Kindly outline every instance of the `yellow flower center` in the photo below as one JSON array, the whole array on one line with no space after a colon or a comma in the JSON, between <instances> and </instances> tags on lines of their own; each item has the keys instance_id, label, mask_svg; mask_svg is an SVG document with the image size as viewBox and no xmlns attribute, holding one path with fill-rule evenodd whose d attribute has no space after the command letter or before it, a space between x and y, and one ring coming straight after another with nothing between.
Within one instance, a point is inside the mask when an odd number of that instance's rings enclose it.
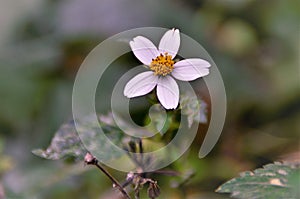
<instances>
[{"instance_id":1,"label":"yellow flower center","mask_svg":"<svg viewBox=\"0 0 300 199\"><path fill-rule=\"evenodd\" d=\"M161 54L154 59L152 59L152 61L150 65L150 70L154 71L155 76L156 75L160 75L165 76L169 74L173 71L174 67L174 63L176 63L172 60L172 56L167 53L163 54L165 55Z\"/></svg>"}]
</instances>

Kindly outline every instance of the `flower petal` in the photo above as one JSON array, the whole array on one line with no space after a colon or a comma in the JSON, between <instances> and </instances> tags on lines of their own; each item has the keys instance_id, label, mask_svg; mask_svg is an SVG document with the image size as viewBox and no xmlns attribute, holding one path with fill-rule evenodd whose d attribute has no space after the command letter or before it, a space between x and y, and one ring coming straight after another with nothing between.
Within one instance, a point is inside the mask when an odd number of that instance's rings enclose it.
<instances>
[{"instance_id":1,"label":"flower petal","mask_svg":"<svg viewBox=\"0 0 300 199\"><path fill-rule=\"evenodd\" d=\"M158 79L157 88L157 95L160 102L166 109L174 109L178 106L179 98L179 89L177 84L175 80L170 76L164 76L166 77L161 77Z\"/></svg>"},{"instance_id":2,"label":"flower petal","mask_svg":"<svg viewBox=\"0 0 300 199\"><path fill-rule=\"evenodd\" d=\"M173 29L166 32L161 39L159 45L159 52L163 54L167 52L170 56L171 54L172 58L174 58L178 52L180 44L180 34L178 29L174 29L173 27Z\"/></svg>"},{"instance_id":3,"label":"flower petal","mask_svg":"<svg viewBox=\"0 0 300 199\"><path fill-rule=\"evenodd\" d=\"M186 81L191 81L197 79L197 78L205 76L209 74L209 69L207 69L211 66L210 63L202 59L196 58L190 58L192 59L187 59L177 62L174 64L174 68L172 72L172 76L179 80Z\"/></svg>"},{"instance_id":4,"label":"flower petal","mask_svg":"<svg viewBox=\"0 0 300 199\"><path fill-rule=\"evenodd\" d=\"M157 57L160 54L155 45L148 39L142 36L137 36L129 43L132 50L134 54L143 64L148 65L152 62L152 59Z\"/></svg>"},{"instance_id":5,"label":"flower petal","mask_svg":"<svg viewBox=\"0 0 300 199\"><path fill-rule=\"evenodd\" d=\"M152 71L148 71L139 74L132 78L126 85L124 89L124 95L129 98L131 98L144 95L152 91L157 84L158 80L158 76L155 76Z\"/></svg>"}]
</instances>

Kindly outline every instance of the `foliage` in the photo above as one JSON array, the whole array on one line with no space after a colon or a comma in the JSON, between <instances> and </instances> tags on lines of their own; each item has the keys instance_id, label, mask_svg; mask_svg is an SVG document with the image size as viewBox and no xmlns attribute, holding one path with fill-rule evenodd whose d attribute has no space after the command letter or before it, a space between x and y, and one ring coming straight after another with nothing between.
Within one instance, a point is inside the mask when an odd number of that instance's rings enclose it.
<instances>
[{"instance_id":1,"label":"foliage","mask_svg":"<svg viewBox=\"0 0 300 199\"><path fill-rule=\"evenodd\" d=\"M107 156L104 158L118 158L109 147L105 150L105 146L109 144L103 139L103 134L99 133L97 129L101 128L109 139L119 145L121 144L123 148L131 152L136 152L137 150L142 153L144 150L142 140L127 138L124 132L118 128L117 124L114 122L114 118L121 122L123 126L128 128L128 130L135 131L134 129L130 129L130 125L120 117L111 113L107 115L101 115L98 117L99 123L93 123L91 118L87 117L77 122L71 121L61 126L54 136L49 146L46 150L38 149L32 151L34 154L45 159L56 160L68 157L72 157L78 160L82 160L84 156L85 163L96 166L110 178L114 184L118 186L121 192L126 196L130 197L118 182L99 164L97 159L90 153L86 150L83 144L83 139L85 142L85 146L97 146L101 145L101 148L104 152L102 156ZM160 194L160 189L157 182L149 178L145 178L142 173L128 173L128 175L134 177L127 178L127 185L132 184L134 187L135 196L139 198L140 191L143 187L144 184L148 184L148 197L153 198L157 198ZM178 126L175 120L177 111L166 113L162 111L160 106L154 106L150 113L153 120L154 130L164 128L169 132L177 129ZM184 94L181 103L181 110L188 120L190 126L195 122L199 122L200 114L200 102L197 98L193 98L186 94ZM130 155L132 159L138 166L144 164L134 155ZM206 115L201 111L201 117L205 119ZM165 116L167 116L166 124L163 124ZM80 132L80 136L76 131L76 128ZM163 139L163 133L161 137ZM107 151L111 151L108 154ZM144 168L141 167L140 170Z\"/></svg>"},{"instance_id":2,"label":"foliage","mask_svg":"<svg viewBox=\"0 0 300 199\"><path fill-rule=\"evenodd\" d=\"M45 199L78 198L102 198L111 185L103 174L96 175L94 170L90 171L81 164L66 164L62 161L45 161L31 154L30 149L46 146L54 132L63 121L68 121L72 114L72 89L76 72L86 55L101 41L116 33L135 27L151 26L155 27L178 28L185 34L196 40L208 51L220 70L226 89L228 100L226 124L220 140L210 155L199 160L198 151L204 138L207 124L199 124L199 131L189 153L184 155L168 169L175 169L183 173L191 169L195 171L195 176L179 188L171 189L167 178L159 175L155 176L161 189L161 198L223 198L222 194L212 193L217 186L240 171L266 164L276 157L299 150L300 114L299 76L297 72L299 64L299 0L288 1L274 0L271 7L269 1L242 0L238 1L202 1L198 0L182 1L149 1L143 0L133 3L129 0L85 1L33 1L21 0L16 3L9 1L3 1L0 14L3 20L0 24L0 94L1 98L0 109L0 198L3 186L5 198L41 198ZM51 153L47 153L47 148L35 151L39 156L57 158L74 157L78 154L84 153L84 149L72 133L67 132L54 135L59 138L48 146ZM110 85L97 94L103 96L103 100L96 100L97 111L106 112L111 94L108 89L115 84L114 80L137 63L131 53L120 58L120 66L105 72L104 82ZM209 94L205 93L205 87L197 81L192 83L197 94L201 92L201 96L210 111ZM174 117L169 112L165 128L174 126ZM161 126L160 115L155 115L155 129ZM73 131L74 127L71 121L61 127ZM290 182L298 182L299 175L292 175ZM117 178L123 178L124 174L114 171ZM66 135L68 142L57 142ZM142 115L138 107L133 114ZM157 139L146 145L159 144Z\"/></svg>"},{"instance_id":3,"label":"foliage","mask_svg":"<svg viewBox=\"0 0 300 199\"><path fill-rule=\"evenodd\" d=\"M106 115L100 115L98 118L99 124L90 122L89 117L84 118L84 121L77 122L77 128L79 128L82 133L79 135L76 130L74 120L62 125L55 134L50 145L46 150L40 149L36 149L31 151L36 155L46 159L56 160L68 157L73 157L82 160L87 151L83 145L82 140L88 141L90 146L94 146L101 145L102 150L108 144L103 140L102 135L98 133L98 129L100 126L107 137L113 142L117 144L124 144L125 135L120 128L115 124L113 115L110 113ZM204 102L195 97L190 97L190 95L186 93L182 95L181 106L181 110L183 115L187 116L188 123L190 127L195 122L203 122L207 120L204 108L200 108L200 102L205 108L206 104ZM150 131L160 129L164 132L168 129L173 129L177 127L176 122L172 119L175 114L170 112L166 115L165 115L160 106L154 106L151 112L151 116L154 127L149 129ZM131 127L120 117L116 115L114 116L122 123L124 127ZM103 156L114 155L111 153L105 153ZM168 117L164 125L163 122L165 116ZM137 131L134 129L128 129L131 131Z\"/></svg>"},{"instance_id":4,"label":"foliage","mask_svg":"<svg viewBox=\"0 0 300 199\"><path fill-rule=\"evenodd\" d=\"M79 157L83 158L86 152L87 152L83 146L81 141L74 127L74 122L72 121L68 123L63 125L60 128L55 134L52 140L50 145L46 150L40 149L36 149L32 151L34 154L43 158L54 160L60 159L69 156Z\"/></svg>"},{"instance_id":5,"label":"foliage","mask_svg":"<svg viewBox=\"0 0 300 199\"><path fill-rule=\"evenodd\" d=\"M207 121L207 104L202 100L197 98L197 96L190 97L192 96L188 93L183 93L180 98L180 104L181 110L183 115L187 116L188 124L189 127L191 127L194 122L199 123L206 123Z\"/></svg>"},{"instance_id":6,"label":"foliage","mask_svg":"<svg viewBox=\"0 0 300 199\"><path fill-rule=\"evenodd\" d=\"M59 130L55 134L53 138L49 147L45 150L41 149L37 149L32 151L35 155L48 159L55 160L61 159L67 157L73 157L76 159L83 160L83 158L87 152L87 151L83 145L82 140L87 140L90 146L94 145L97 146L101 145L102 149L110 146L103 139L102 134L98 133L98 129L100 126L107 137L113 142L121 144L124 137L124 134L116 125L111 114L99 116L99 124L95 124L90 121L89 117L85 118L84 121L79 121L76 126L84 133L78 134L75 128L75 124L73 120L61 126ZM103 153L103 158L116 158L113 153Z\"/></svg>"},{"instance_id":7,"label":"foliage","mask_svg":"<svg viewBox=\"0 0 300 199\"><path fill-rule=\"evenodd\" d=\"M249 171L240 174L240 177L235 178L227 182L219 187L216 191L220 193L231 193L231 196L235 198L241 198L246 199L251 198L262 199L266 198L271 199L279 199L283 198L290 199L294 199L299 198L300 172L300 164L294 164L275 162L274 164L270 164L266 165L262 168L254 170L253 172ZM298 179L296 181L293 179Z\"/></svg>"}]
</instances>

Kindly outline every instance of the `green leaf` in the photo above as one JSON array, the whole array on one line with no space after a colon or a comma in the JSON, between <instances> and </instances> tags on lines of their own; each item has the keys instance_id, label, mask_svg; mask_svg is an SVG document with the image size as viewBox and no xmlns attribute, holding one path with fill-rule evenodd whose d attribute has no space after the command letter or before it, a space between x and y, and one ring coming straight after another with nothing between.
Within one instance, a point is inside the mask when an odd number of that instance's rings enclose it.
<instances>
[{"instance_id":1,"label":"green leaf","mask_svg":"<svg viewBox=\"0 0 300 199\"><path fill-rule=\"evenodd\" d=\"M98 123L92 123L88 116L84 121L79 121L77 128L81 131L80 138L77 132L75 126L74 121L71 121L61 126L59 130L55 134L52 140L50 146L46 150L40 149L36 149L31 152L42 158L54 160L61 159L67 157L73 157L77 159L83 159L87 151L84 146L82 140L85 140L85 145L91 146L95 146L99 147L102 158L108 159L117 158L113 152L107 154L107 151L110 151L110 144L103 138L105 137L115 144L122 144L124 133L115 125L113 117L112 114L102 115L99 118L99 123L105 135L105 136L101 133L99 133L99 128Z\"/></svg>"},{"instance_id":2,"label":"green leaf","mask_svg":"<svg viewBox=\"0 0 300 199\"><path fill-rule=\"evenodd\" d=\"M76 131L73 120L70 122L65 124L61 126L54 136L49 147L45 150L41 149L36 149L31 152L34 153L34 154L43 158L48 159L55 160L70 156L81 158L84 156L87 151L86 150L83 146L81 141Z\"/></svg>"},{"instance_id":3,"label":"green leaf","mask_svg":"<svg viewBox=\"0 0 300 199\"><path fill-rule=\"evenodd\" d=\"M185 93L183 93L180 98L180 104L181 112L182 114L187 116L188 124L189 127L191 127L194 122L201 123L206 123L207 121L207 104L202 100L197 98L197 96L194 96L187 92Z\"/></svg>"},{"instance_id":4,"label":"green leaf","mask_svg":"<svg viewBox=\"0 0 300 199\"><path fill-rule=\"evenodd\" d=\"M294 164L275 162L274 164L270 164L266 165L262 168L257 169L252 172L248 171L240 174L240 177L235 178L225 183L218 188L215 192L224 193L230 193L233 198L249 199L247 198L264 199L266 198L271 199L295 199L299 198L299 191L297 187L299 186L300 173L300 169L299 164Z\"/></svg>"}]
</instances>

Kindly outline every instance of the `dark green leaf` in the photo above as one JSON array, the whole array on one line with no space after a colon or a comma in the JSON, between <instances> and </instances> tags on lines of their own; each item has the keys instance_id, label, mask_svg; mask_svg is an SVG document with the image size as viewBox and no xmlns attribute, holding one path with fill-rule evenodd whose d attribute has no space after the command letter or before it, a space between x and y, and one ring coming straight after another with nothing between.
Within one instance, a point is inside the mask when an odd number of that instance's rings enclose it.
<instances>
[{"instance_id":1,"label":"dark green leaf","mask_svg":"<svg viewBox=\"0 0 300 199\"><path fill-rule=\"evenodd\" d=\"M231 193L231 196L235 198L242 198L249 199L247 198L264 199L266 198L271 199L283 199L281 198L290 199L295 199L299 198L299 193L296 188L297 184L290 179L299 179L299 169L300 169L298 164L292 164L275 162L274 164L270 164L266 165L262 168L257 169L253 172L249 171L243 173L238 177L231 180L220 186L216 191L220 193Z\"/></svg>"}]
</instances>

